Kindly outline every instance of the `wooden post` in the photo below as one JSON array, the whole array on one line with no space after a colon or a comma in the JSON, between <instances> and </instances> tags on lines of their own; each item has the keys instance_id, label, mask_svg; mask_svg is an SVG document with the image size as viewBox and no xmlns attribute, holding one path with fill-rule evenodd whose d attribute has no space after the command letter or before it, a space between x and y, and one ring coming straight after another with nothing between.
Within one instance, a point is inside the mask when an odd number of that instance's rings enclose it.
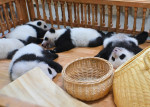
<instances>
[{"instance_id":1,"label":"wooden post","mask_svg":"<svg viewBox=\"0 0 150 107\"><path fill-rule=\"evenodd\" d=\"M27 0L28 7L30 18L33 22L35 19L35 14L33 4L32 0Z\"/></svg>"},{"instance_id":2,"label":"wooden post","mask_svg":"<svg viewBox=\"0 0 150 107\"><path fill-rule=\"evenodd\" d=\"M29 19L26 5L26 0L18 0L19 6L20 4L21 14L23 19L23 23L25 23L29 21Z\"/></svg>"}]
</instances>

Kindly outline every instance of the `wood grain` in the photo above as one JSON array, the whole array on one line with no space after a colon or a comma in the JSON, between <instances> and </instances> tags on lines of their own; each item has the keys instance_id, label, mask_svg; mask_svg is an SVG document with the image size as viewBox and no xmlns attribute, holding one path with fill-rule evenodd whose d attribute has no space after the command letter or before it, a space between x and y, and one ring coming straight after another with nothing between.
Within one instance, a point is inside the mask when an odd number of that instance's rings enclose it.
<instances>
[{"instance_id":1,"label":"wood grain","mask_svg":"<svg viewBox=\"0 0 150 107\"><path fill-rule=\"evenodd\" d=\"M62 105L65 107L71 107L69 106L76 107L87 107L89 106L85 104L80 101L79 101L72 97L63 90L58 86L49 78L48 78L40 68L34 68L33 70L29 71L25 74L9 84L5 87L0 90L0 94L2 94L8 96L13 97L20 100L34 104L35 104L46 107L61 107Z\"/></svg>"}]
</instances>

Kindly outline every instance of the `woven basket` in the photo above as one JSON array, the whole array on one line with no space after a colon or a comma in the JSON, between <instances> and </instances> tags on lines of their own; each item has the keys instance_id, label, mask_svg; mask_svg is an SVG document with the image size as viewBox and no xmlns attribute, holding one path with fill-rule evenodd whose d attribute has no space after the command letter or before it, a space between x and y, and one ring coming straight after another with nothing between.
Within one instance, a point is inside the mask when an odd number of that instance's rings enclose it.
<instances>
[{"instance_id":1,"label":"woven basket","mask_svg":"<svg viewBox=\"0 0 150 107\"><path fill-rule=\"evenodd\" d=\"M118 107L150 107L150 47L148 47L125 63L122 65L115 71L113 83L113 87L114 99L117 106Z\"/></svg>"},{"instance_id":2,"label":"woven basket","mask_svg":"<svg viewBox=\"0 0 150 107\"><path fill-rule=\"evenodd\" d=\"M113 68L111 64L105 60L100 58L87 57L85 58L81 58L74 61L68 64L63 70L62 75L64 82L64 87L68 93L77 98L81 100L88 101L92 101L101 98L106 95L109 91L112 85L113 75Z\"/></svg>"}]
</instances>

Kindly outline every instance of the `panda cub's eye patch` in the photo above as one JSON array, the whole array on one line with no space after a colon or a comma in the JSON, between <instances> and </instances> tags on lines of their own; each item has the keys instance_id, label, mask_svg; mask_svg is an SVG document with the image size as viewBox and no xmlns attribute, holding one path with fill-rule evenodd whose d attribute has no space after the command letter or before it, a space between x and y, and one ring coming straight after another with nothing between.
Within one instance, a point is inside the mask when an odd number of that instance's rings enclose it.
<instances>
[{"instance_id":1,"label":"panda cub's eye patch","mask_svg":"<svg viewBox=\"0 0 150 107\"><path fill-rule=\"evenodd\" d=\"M116 58L112 57L112 60L115 61L115 59Z\"/></svg>"},{"instance_id":2,"label":"panda cub's eye patch","mask_svg":"<svg viewBox=\"0 0 150 107\"><path fill-rule=\"evenodd\" d=\"M119 56L120 59L123 59L127 56L125 54L121 54L123 55Z\"/></svg>"},{"instance_id":3,"label":"panda cub's eye patch","mask_svg":"<svg viewBox=\"0 0 150 107\"><path fill-rule=\"evenodd\" d=\"M49 38L45 37L45 41L48 41L48 39Z\"/></svg>"},{"instance_id":4,"label":"panda cub's eye patch","mask_svg":"<svg viewBox=\"0 0 150 107\"><path fill-rule=\"evenodd\" d=\"M47 28L46 24L45 26L44 24L44 28Z\"/></svg>"}]
</instances>

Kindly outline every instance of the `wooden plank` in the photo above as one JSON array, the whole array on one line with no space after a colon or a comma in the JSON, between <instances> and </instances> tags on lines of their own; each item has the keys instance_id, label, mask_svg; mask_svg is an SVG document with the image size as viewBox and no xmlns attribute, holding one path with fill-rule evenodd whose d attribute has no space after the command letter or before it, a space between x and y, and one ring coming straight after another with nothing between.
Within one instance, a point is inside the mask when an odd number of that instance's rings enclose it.
<instances>
[{"instance_id":1,"label":"wooden plank","mask_svg":"<svg viewBox=\"0 0 150 107\"><path fill-rule=\"evenodd\" d=\"M0 90L0 94L16 98L16 99L20 99L20 100L34 104L36 104L42 106L61 107L62 105L65 107L71 107L69 106L76 107L87 107L89 106L85 104L72 97L63 90L58 86L47 76L44 73L40 68L36 68L32 70L27 72L27 73L9 84L5 87Z\"/></svg>"},{"instance_id":2,"label":"wooden plank","mask_svg":"<svg viewBox=\"0 0 150 107\"><path fill-rule=\"evenodd\" d=\"M14 107L18 106L16 107L43 107L35 104L33 104L26 102L24 102L18 99L11 97L10 97L3 95L0 94L0 106L3 107L8 107L9 106Z\"/></svg>"}]
</instances>

